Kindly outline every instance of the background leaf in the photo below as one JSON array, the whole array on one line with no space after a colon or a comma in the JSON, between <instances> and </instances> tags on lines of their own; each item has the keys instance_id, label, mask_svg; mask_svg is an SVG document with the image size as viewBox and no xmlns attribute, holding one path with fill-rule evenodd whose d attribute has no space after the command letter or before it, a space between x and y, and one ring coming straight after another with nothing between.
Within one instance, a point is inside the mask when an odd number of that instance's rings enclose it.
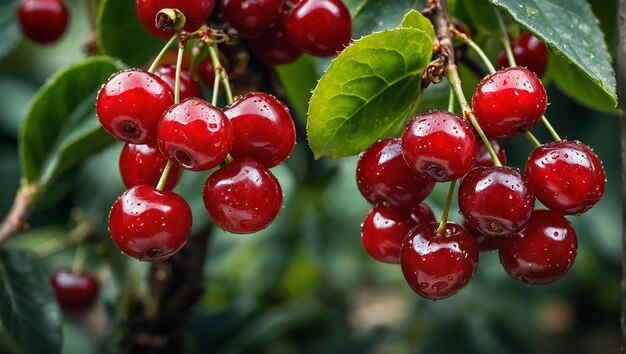
<instances>
[{"instance_id":1,"label":"background leaf","mask_svg":"<svg viewBox=\"0 0 626 354\"><path fill-rule=\"evenodd\" d=\"M61 352L61 319L60 312L47 277L38 264L38 260L34 258L31 254L21 250L0 248L0 317L4 330L8 332L17 345L24 353L51 354Z\"/></svg>"},{"instance_id":2,"label":"background leaf","mask_svg":"<svg viewBox=\"0 0 626 354\"><path fill-rule=\"evenodd\" d=\"M147 32L143 27L136 14L135 1L123 0L103 0L100 5L97 25L98 41L103 54L118 58L130 65L134 67L143 67L147 65L149 60L156 55L165 44L165 42L158 39Z\"/></svg>"},{"instance_id":3,"label":"background leaf","mask_svg":"<svg viewBox=\"0 0 626 354\"><path fill-rule=\"evenodd\" d=\"M317 76L315 70L315 64L310 56L303 56L295 62L289 64L276 66L275 69L288 98L290 105L294 110L293 115L302 121L305 121L307 111L312 89L314 88L317 82Z\"/></svg>"},{"instance_id":4,"label":"background leaf","mask_svg":"<svg viewBox=\"0 0 626 354\"><path fill-rule=\"evenodd\" d=\"M588 2L583 0L488 0L493 4L504 10L531 33L542 40L551 48L553 52L562 57L576 68L580 77L590 81L600 94L607 97L603 100L611 102L613 107L617 107L616 83L610 55L601 30Z\"/></svg>"},{"instance_id":5,"label":"background leaf","mask_svg":"<svg viewBox=\"0 0 626 354\"><path fill-rule=\"evenodd\" d=\"M20 1L16 0L3 0L0 4L0 58L2 58L12 50L19 41L22 36L17 21L17 12Z\"/></svg>"},{"instance_id":6,"label":"background leaf","mask_svg":"<svg viewBox=\"0 0 626 354\"><path fill-rule=\"evenodd\" d=\"M44 85L33 99L27 112L20 138L20 159L23 176L27 182L39 181L46 183L58 173L77 163L93 152L109 144L113 139L102 129L96 116L94 104L97 92L106 79L114 73L123 69L119 63L107 57L96 57L68 67L55 75Z\"/></svg>"},{"instance_id":7,"label":"background leaf","mask_svg":"<svg viewBox=\"0 0 626 354\"><path fill-rule=\"evenodd\" d=\"M430 60L433 42L425 32L414 28L400 28L372 34L363 38L344 50L332 63L327 72L323 75L313 93L309 107L309 117L307 129L310 145L316 156L343 157L353 155L364 150L378 139L398 133L414 111L420 95L421 73Z\"/></svg>"},{"instance_id":8,"label":"background leaf","mask_svg":"<svg viewBox=\"0 0 626 354\"><path fill-rule=\"evenodd\" d=\"M425 0L395 0L390 7L390 1L384 0L352 0L345 2L351 11L353 18L353 38L359 38L374 32L395 27L399 24L407 12L412 9L422 10L425 6Z\"/></svg>"}]
</instances>

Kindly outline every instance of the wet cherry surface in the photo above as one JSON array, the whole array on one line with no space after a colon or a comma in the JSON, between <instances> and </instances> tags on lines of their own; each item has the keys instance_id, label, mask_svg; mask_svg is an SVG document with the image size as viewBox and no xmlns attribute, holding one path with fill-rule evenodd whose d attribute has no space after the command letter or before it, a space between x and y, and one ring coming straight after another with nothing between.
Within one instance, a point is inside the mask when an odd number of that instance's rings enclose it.
<instances>
[{"instance_id":1,"label":"wet cherry surface","mask_svg":"<svg viewBox=\"0 0 626 354\"><path fill-rule=\"evenodd\" d=\"M138 185L144 184L156 187L167 162L167 159L156 146L144 145L138 145L126 143L122 150L119 161L119 166L120 174L124 183L127 188ZM181 168L177 165L173 164L168 175L163 189L170 190L176 186L181 176L182 172Z\"/></svg>"},{"instance_id":2,"label":"wet cherry surface","mask_svg":"<svg viewBox=\"0 0 626 354\"><path fill-rule=\"evenodd\" d=\"M476 137L476 143L477 147L476 152L476 160L473 167L485 166L483 167L494 167L493 162L490 154L487 148L480 137ZM504 148L501 143L497 139L489 138L490 144L497 156L502 165L506 165L506 153Z\"/></svg>"},{"instance_id":3,"label":"wet cherry surface","mask_svg":"<svg viewBox=\"0 0 626 354\"><path fill-rule=\"evenodd\" d=\"M192 97L202 98L203 96L202 90L199 81L185 70L181 70L180 77L180 100ZM168 84L173 93L175 88L176 69L176 65L164 65L159 67L155 70L155 74Z\"/></svg>"}]
</instances>

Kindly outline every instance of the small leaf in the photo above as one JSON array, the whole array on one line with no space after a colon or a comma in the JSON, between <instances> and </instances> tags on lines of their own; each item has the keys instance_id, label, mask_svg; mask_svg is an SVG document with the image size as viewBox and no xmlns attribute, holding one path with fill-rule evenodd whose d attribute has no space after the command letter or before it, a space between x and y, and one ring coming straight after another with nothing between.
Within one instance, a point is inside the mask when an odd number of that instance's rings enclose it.
<instances>
[{"instance_id":1,"label":"small leaf","mask_svg":"<svg viewBox=\"0 0 626 354\"><path fill-rule=\"evenodd\" d=\"M327 72L323 75L313 93L309 107L307 131L310 145L317 158L327 156L336 158L353 155L364 150L378 139L398 133L415 110L420 94L421 74L431 58L433 42L425 32L414 28L396 28L362 38L346 49L332 62Z\"/></svg>"},{"instance_id":2,"label":"small leaf","mask_svg":"<svg viewBox=\"0 0 626 354\"><path fill-rule=\"evenodd\" d=\"M20 137L20 159L23 176L28 184L37 181L44 184L48 182L57 174L79 162L87 156L114 141L101 127L95 115L95 103L96 93L109 76L123 69L119 63L107 57L95 57L63 69L48 80L33 99L27 111Z\"/></svg>"},{"instance_id":3,"label":"small leaf","mask_svg":"<svg viewBox=\"0 0 626 354\"><path fill-rule=\"evenodd\" d=\"M395 27L399 24L406 13L412 9L423 9L426 4L426 0L396 0L391 3L387 0L355 0L347 2L351 11L353 19L353 30L355 39L367 35L374 32Z\"/></svg>"},{"instance_id":4,"label":"small leaf","mask_svg":"<svg viewBox=\"0 0 626 354\"><path fill-rule=\"evenodd\" d=\"M158 39L147 32L143 27L136 14L135 1L125 0L103 0L100 5L97 26L98 42L103 53L110 56L115 57L134 67L144 67L152 57L154 57L165 44L165 42Z\"/></svg>"},{"instance_id":5,"label":"small leaf","mask_svg":"<svg viewBox=\"0 0 626 354\"><path fill-rule=\"evenodd\" d=\"M17 21L17 12L20 1L16 0L3 0L0 4L0 58L2 58L12 50L19 41L21 37L21 33Z\"/></svg>"},{"instance_id":6,"label":"small leaf","mask_svg":"<svg viewBox=\"0 0 626 354\"><path fill-rule=\"evenodd\" d=\"M422 30L434 41L436 36L434 28L430 20L424 16L419 12L413 9L411 9L404 17L399 27L407 27L414 28Z\"/></svg>"},{"instance_id":7,"label":"small leaf","mask_svg":"<svg viewBox=\"0 0 626 354\"><path fill-rule=\"evenodd\" d=\"M588 2L584 0L488 0L493 4L504 10L531 33L543 41L558 55L563 58L577 70L581 79L589 80L598 91L599 95L606 96L603 101L609 101L613 107L617 107L617 101L615 75L611 62L611 58L601 30Z\"/></svg>"},{"instance_id":8,"label":"small leaf","mask_svg":"<svg viewBox=\"0 0 626 354\"><path fill-rule=\"evenodd\" d=\"M40 267L37 259L25 251L5 248L0 250L0 318L3 328L11 337L23 353L53 354L61 352L61 319L60 312L47 277Z\"/></svg>"}]
</instances>

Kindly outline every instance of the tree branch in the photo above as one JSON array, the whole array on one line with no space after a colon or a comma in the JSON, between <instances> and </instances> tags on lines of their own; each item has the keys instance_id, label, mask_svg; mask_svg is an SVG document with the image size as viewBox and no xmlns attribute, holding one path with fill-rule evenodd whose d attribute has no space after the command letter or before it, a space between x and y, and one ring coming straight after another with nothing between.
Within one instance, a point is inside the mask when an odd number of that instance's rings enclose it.
<instances>
[{"instance_id":1,"label":"tree branch","mask_svg":"<svg viewBox=\"0 0 626 354\"><path fill-rule=\"evenodd\" d=\"M622 203L623 207L622 218L622 223L623 227L622 234L622 280L621 285L622 289L621 314L622 342L622 353L626 352L626 254L626 206L626 187L626 156L626 124L624 120L626 119L626 63L622 60L618 60L618 69L617 73L618 89L618 94L622 116L620 120L621 134L622 180ZM618 42L616 58L621 59L626 58L626 0L618 0L617 7L617 20Z\"/></svg>"},{"instance_id":2,"label":"tree branch","mask_svg":"<svg viewBox=\"0 0 626 354\"><path fill-rule=\"evenodd\" d=\"M27 184L20 188L17 193L12 206L4 220L0 226L0 246L9 240L14 235L28 229L26 221L29 216L35 200L40 190L39 184Z\"/></svg>"}]
</instances>

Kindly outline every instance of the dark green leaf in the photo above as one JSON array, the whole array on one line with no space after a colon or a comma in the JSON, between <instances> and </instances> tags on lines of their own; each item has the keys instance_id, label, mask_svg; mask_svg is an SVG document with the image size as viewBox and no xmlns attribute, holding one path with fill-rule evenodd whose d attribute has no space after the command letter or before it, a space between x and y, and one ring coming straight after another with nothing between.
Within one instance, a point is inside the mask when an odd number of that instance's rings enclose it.
<instances>
[{"instance_id":1,"label":"dark green leaf","mask_svg":"<svg viewBox=\"0 0 626 354\"><path fill-rule=\"evenodd\" d=\"M16 0L3 0L0 4L0 58L2 58L12 50L19 41L21 37L21 33L18 26L17 19L17 12L20 1Z\"/></svg>"},{"instance_id":2,"label":"dark green leaf","mask_svg":"<svg viewBox=\"0 0 626 354\"><path fill-rule=\"evenodd\" d=\"M317 80L315 65L311 57L304 56L295 62L287 65L280 65L275 68L288 99L291 108L295 111L294 115L303 121L306 119L306 114L312 90L315 87Z\"/></svg>"},{"instance_id":3,"label":"dark green leaf","mask_svg":"<svg viewBox=\"0 0 626 354\"><path fill-rule=\"evenodd\" d=\"M307 129L310 146L317 157L327 156L336 158L353 155L364 150L378 139L398 133L415 110L420 94L421 73L428 63L431 57L433 42L425 32L414 28L399 28L375 33L357 41L341 53L332 63L327 72L323 75L313 93L309 107Z\"/></svg>"},{"instance_id":4,"label":"dark green leaf","mask_svg":"<svg viewBox=\"0 0 626 354\"><path fill-rule=\"evenodd\" d=\"M20 137L20 159L23 176L29 184L37 180L44 184L48 182L58 173L76 164L90 154L113 141L101 127L95 115L95 101L96 93L109 76L123 68L119 63L107 57L95 57L64 69L49 79L33 99L27 111Z\"/></svg>"},{"instance_id":5,"label":"dark green leaf","mask_svg":"<svg viewBox=\"0 0 626 354\"><path fill-rule=\"evenodd\" d=\"M488 0L494 4L504 10L531 33L541 39L551 48L553 52L562 57L578 71L580 79L585 79L591 81L589 87L595 87L598 92L596 96L606 96L602 101L611 103L612 107L617 107L616 83L610 55L601 30L591 8L586 0Z\"/></svg>"},{"instance_id":6,"label":"dark green leaf","mask_svg":"<svg viewBox=\"0 0 626 354\"><path fill-rule=\"evenodd\" d=\"M158 39L147 32L143 27L136 14L135 1L127 0L103 0L100 4L97 28L98 38L98 42L103 53L110 56L119 58L126 63L135 67L144 67L151 58L154 57L165 44L165 42Z\"/></svg>"},{"instance_id":7,"label":"dark green leaf","mask_svg":"<svg viewBox=\"0 0 626 354\"><path fill-rule=\"evenodd\" d=\"M404 17L399 27L408 27L423 30L434 42L435 36L436 38L434 28L432 24L429 19L424 16L419 12L413 9L411 9Z\"/></svg>"},{"instance_id":8,"label":"dark green leaf","mask_svg":"<svg viewBox=\"0 0 626 354\"><path fill-rule=\"evenodd\" d=\"M422 10L425 6L425 0L396 0L391 3L386 0L354 0L347 3L351 11L353 19L353 37L357 38L368 35L373 32L396 27L402 20L404 16L409 10L413 9Z\"/></svg>"},{"instance_id":9,"label":"dark green leaf","mask_svg":"<svg viewBox=\"0 0 626 354\"><path fill-rule=\"evenodd\" d=\"M4 248L0 250L0 317L3 327L23 352L27 354L34 353L40 354L59 353L61 349L61 318L59 309L46 275L39 266L36 259L31 254L24 251Z\"/></svg>"}]
</instances>

